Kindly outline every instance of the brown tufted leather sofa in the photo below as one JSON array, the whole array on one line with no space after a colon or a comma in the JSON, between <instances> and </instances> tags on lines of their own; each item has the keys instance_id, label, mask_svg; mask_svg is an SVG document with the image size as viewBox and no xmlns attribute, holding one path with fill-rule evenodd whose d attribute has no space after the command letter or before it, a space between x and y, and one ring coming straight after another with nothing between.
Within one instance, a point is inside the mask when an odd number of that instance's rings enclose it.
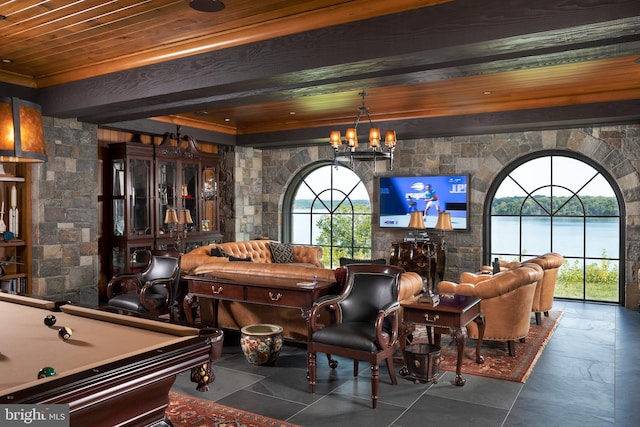
<instances>
[{"instance_id":1,"label":"brown tufted leather sofa","mask_svg":"<svg viewBox=\"0 0 640 427\"><path fill-rule=\"evenodd\" d=\"M532 263L523 263L512 269L503 271L494 275L467 273L461 273L460 283L445 281L439 282L439 293L444 294L456 294L481 298L481 311L485 319L485 331L483 339L487 340L508 342L509 356L516 356L515 340L525 339L528 334L531 321L531 310L537 282L543 278L543 270L539 265ZM472 338L478 338L478 329L474 321L467 325L468 336Z\"/></svg>"},{"instance_id":2,"label":"brown tufted leather sofa","mask_svg":"<svg viewBox=\"0 0 640 427\"><path fill-rule=\"evenodd\" d=\"M315 275L319 281L339 283L340 271L324 268L322 261L322 247L292 244L294 263L273 263L269 240L249 240L240 242L230 242L199 247L181 256L181 269L188 274L209 274L217 277L236 279L245 275L250 281L260 277L275 276L296 279L302 281L311 281ZM292 339L306 341L307 331L306 321L302 318L300 310L295 308L275 307L249 303L220 301L217 322L219 327L231 329L239 329L243 326L256 323L269 323L282 325L284 329L284 337ZM423 286L421 276L412 272L402 273L400 288L400 301L408 299L421 292ZM241 258L251 257L252 262L231 261L224 257L210 256L211 250L216 247L222 249L228 254ZM205 320L212 315L210 304L204 300L201 305L201 315Z\"/></svg>"}]
</instances>

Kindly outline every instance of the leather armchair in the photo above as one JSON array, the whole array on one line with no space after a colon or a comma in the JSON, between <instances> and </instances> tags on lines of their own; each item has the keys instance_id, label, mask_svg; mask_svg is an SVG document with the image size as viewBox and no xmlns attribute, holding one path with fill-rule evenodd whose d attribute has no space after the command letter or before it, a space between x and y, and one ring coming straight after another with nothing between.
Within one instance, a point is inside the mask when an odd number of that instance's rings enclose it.
<instances>
[{"instance_id":1,"label":"leather armchair","mask_svg":"<svg viewBox=\"0 0 640 427\"><path fill-rule=\"evenodd\" d=\"M538 264L543 270L543 278L538 281L533 301L532 310L535 314L536 324L540 325L542 320L542 312L547 318L549 315L549 310L552 309L557 277L560 268L564 262L563 256L557 253L553 252L525 261Z\"/></svg>"},{"instance_id":2,"label":"leather armchair","mask_svg":"<svg viewBox=\"0 0 640 427\"><path fill-rule=\"evenodd\" d=\"M140 313L149 313L156 315L168 313L175 300L178 290L180 269L178 257L152 255L148 266L142 273L123 273L115 275L109 282L107 286L108 306Z\"/></svg>"},{"instance_id":3,"label":"leather armchair","mask_svg":"<svg viewBox=\"0 0 640 427\"><path fill-rule=\"evenodd\" d=\"M393 357L398 339L399 315L399 277L404 270L395 266L375 264L355 264L346 266L346 286L340 295L327 295L314 303L309 319L309 338L307 346L308 374L312 394L315 392L316 378L316 352L322 352L327 354L332 368L337 367L337 361L331 359L332 354L354 359L354 376L358 376L358 361L362 360L371 363L371 381L372 407L376 408L378 396L379 372L379 363L385 360L392 384L397 384L393 363ZM331 319L327 325L320 324L320 314L323 309L330 309Z\"/></svg>"},{"instance_id":4,"label":"leather armchair","mask_svg":"<svg viewBox=\"0 0 640 427\"><path fill-rule=\"evenodd\" d=\"M563 256L555 252L551 252L522 262L534 262L542 267L544 275L537 285L532 306L532 312L535 313L536 324L540 326L542 319L542 312L547 318L549 314L548 311L552 308L558 272L564 261ZM518 261L511 261L499 260L500 268L501 271L506 271L520 266L522 263ZM482 266L481 271L492 272L492 266Z\"/></svg>"},{"instance_id":5,"label":"leather armchair","mask_svg":"<svg viewBox=\"0 0 640 427\"><path fill-rule=\"evenodd\" d=\"M539 265L531 263L525 263L515 268L491 275L468 273L461 273L460 283L445 281L439 282L439 293L444 294L455 294L469 296L475 296L481 299L481 311L485 319L484 340L501 341L507 342L510 357L516 355L515 340L524 340L528 334L531 321L531 309L537 283L543 276L543 270ZM477 325L472 321L467 327L468 337L478 339Z\"/></svg>"}]
</instances>

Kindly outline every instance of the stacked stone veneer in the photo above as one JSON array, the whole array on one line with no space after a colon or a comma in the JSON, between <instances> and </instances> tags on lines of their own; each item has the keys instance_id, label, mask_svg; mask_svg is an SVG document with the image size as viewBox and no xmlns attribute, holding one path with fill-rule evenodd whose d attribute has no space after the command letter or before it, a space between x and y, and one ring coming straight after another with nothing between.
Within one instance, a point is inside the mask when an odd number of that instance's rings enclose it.
<instances>
[{"instance_id":1,"label":"stacked stone veneer","mask_svg":"<svg viewBox=\"0 0 640 427\"><path fill-rule=\"evenodd\" d=\"M223 149L222 154L220 184L221 199L220 203L221 215L221 229L224 241L242 241L257 238L264 236L263 231L262 199L264 195L262 181L262 151L251 148L237 147L228 147Z\"/></svg>"},{"instance_id":2,"label":"stacked stone veneer","mask_svg":"<svg viewBox=\"0 0 640 427\"><path fill-rule=\"evenodd\" d=\"M32 201L33 260L32 293L52 299L67 299L77 302L94 305L98 303L98 281L99 277L98 248L98 199L99 192L97 126L71 120L62 120L43 117L48 159L46 163L33 166Z\"/></svg>"},{"instance_id":3,"label":"stacked stone veneer","mask_svg":"<svg viewBox=\"0 0 640 427\"><path fill-rule=\"evenodd\" d=\"M514 133L412 140L401 140L397 147L393 174L409 175L430 174L469 174L471 178L469 187L470 197L470 229L465 232L452 232L447 234L447 278L455 280L461 271L476 271L483 261L483 209L489 188L500 172L517 159L536 152L557 150L578 153L597 162L615 179L624 199L624 217L626 237L625 255L626 307L637 308L640 297L637 277L640 262L640 125L523 132ZM281 235L282 204L285 191L293 176L312 162L333 158L331 148L327 145L302 148L264 150L262 154L262 207L256 200L254 207L257 212L262 208L262 233L277 238ZM405 232L380 229L374 225L372 256L388 258L390 243L402 239ZM360 176L370 193L374 210L378 204L377 195L373 192L374 172L369 163L356 163L356 173ZM244 203L243 209L252 210ZM247 234L252 234L251 229L246 229Z\"/></svg>"}]
</instances>

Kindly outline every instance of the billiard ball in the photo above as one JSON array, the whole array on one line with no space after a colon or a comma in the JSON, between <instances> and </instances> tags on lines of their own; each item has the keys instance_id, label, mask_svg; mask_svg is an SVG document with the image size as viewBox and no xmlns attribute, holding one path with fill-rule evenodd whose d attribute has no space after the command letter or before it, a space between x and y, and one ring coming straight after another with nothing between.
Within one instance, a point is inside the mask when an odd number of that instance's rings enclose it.
<instances>
[{"instance_id":1,"label":"billiard ball","mask_svg":"<svg viewBox=\"0 0 640 427\"><path fill-rule=\"evenodd\" d=\"M64 326L65 327L61 327L58 332L59 337L64 340L68 340L71 337L72 333L72 332L71 328Z\"/></svg>"},{"instance_id":2,"label":"billiard ball","mask_svg":"<svg viewBox=\"0 0 640 427\"><path fill-rule=\"evenodd\" d=\"M55 369L52 367L45 367L39 370L37 378L40 379L56 375Z\"/></svg>"},{"instance_id":3,"label":"billiard ball","mask_svg":"<svg viewBox=\"0 0 640 427\"><path fill-rule=\"evenodd\" d=\"M44 319L44 323L45 325L50 327L56 324L56 317L53 315L47 315Z\"/></svg>"}]
</instances>

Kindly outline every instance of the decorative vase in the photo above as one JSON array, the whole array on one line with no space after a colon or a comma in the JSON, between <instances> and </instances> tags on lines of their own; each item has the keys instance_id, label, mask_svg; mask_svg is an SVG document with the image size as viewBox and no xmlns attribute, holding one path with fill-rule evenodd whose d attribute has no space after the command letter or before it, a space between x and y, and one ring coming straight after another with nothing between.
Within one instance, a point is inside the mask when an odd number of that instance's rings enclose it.
<instances>
[{"instance_id":1,"label":"decorative vase","mask_svg":"<svg viewBox=\"0 0 640 427\"><path fill-rule=\"evenodd\" d=\"M270 365L274 363L280 352L283 341L283 330L282 326L270 324L254 324L241 328L241 340L240 342L242 350L248 362L254 365Z\"/></svg>"}]
</instances>

